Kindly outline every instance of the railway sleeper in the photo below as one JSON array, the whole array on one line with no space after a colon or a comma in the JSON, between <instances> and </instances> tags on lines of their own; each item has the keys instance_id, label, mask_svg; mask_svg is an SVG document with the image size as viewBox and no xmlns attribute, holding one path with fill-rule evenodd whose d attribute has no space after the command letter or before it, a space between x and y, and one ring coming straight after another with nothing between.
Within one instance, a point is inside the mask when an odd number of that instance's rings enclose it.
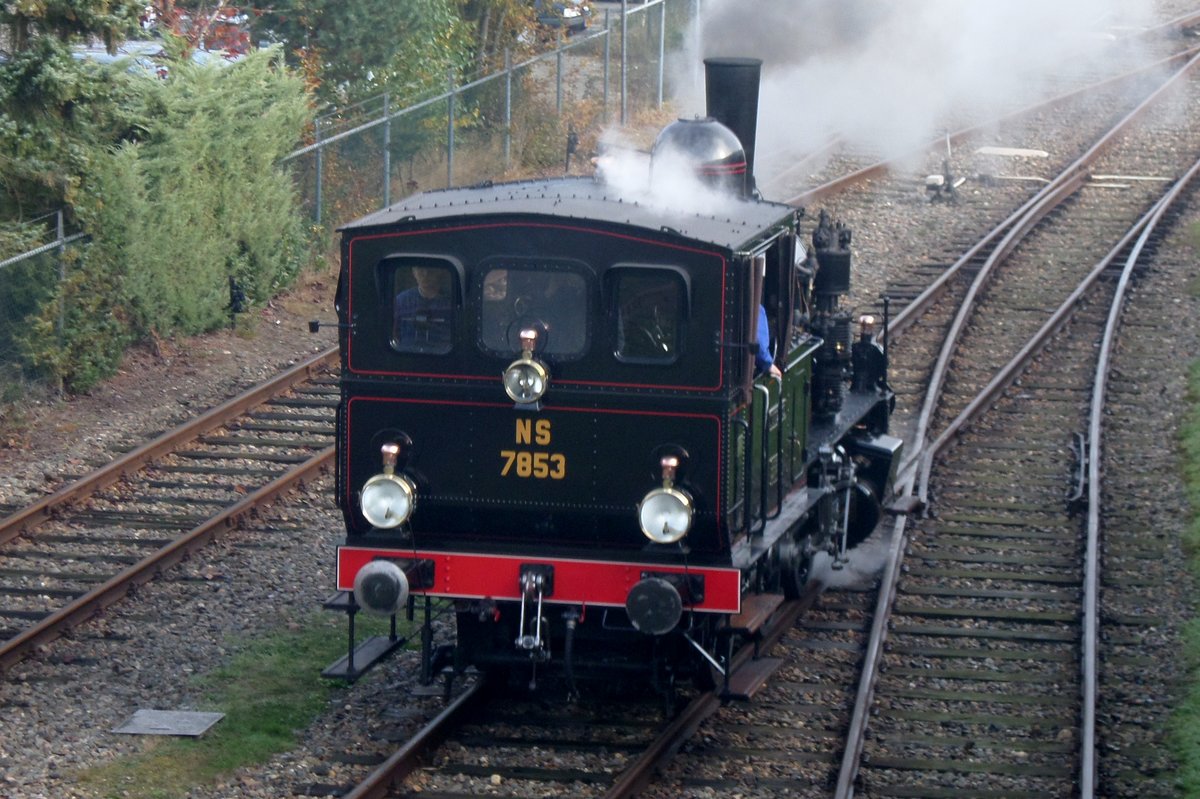
<instances>
[{"instance_id":1,"label":"railway sleeper","mask_svg":"<svg viewBox=\"0 0 1200 799\"><path fill-rule=\"evenodd\" d=\"M330 439L265 437L235 436L224 435L220 436L204 436L199 439L200 443L213 446L228 445L239 447L268 447L314 449L320 449L329 445Z\"/></svg>"},{"instance_id":2,"label":"railway sleeper","mask_svg":"<svg viewBox=\"0 0 1200 799\"><path fill-rule=\"evenodd\" d=\"M307 399L282 397L284 398L274 398L263 404L268 407L290 407L306 409L325 408L336 408L341 400L335 397L327 399L317 399L311 398Z\"/></svg>"},{"instance_id":3,"label":"railway sleeper","mask_svg":"<svg viewBox=\"0 0 1200 799\"><path fill-rule=\"evenodd\" d=\"M336 433L336 428L330 425L278 422L274 423L258 422L242 422L230 426L230 429L251 432L280 433L295 433L326 436L332 438Z\"/></svg>"},{"instance_id":4,"label":"railway sleeper","mask_svg":"<svg viewBox=\"0 0 1200 799\"><path fill-rule=\"evenodd\" d=\"M291 464L299 464L308 461L312 456L308 454L295 454L237 451L219 452L189 451L175 453L176 457L200 460L217 460L260 461Z\"/></svg>"}]
</instances>

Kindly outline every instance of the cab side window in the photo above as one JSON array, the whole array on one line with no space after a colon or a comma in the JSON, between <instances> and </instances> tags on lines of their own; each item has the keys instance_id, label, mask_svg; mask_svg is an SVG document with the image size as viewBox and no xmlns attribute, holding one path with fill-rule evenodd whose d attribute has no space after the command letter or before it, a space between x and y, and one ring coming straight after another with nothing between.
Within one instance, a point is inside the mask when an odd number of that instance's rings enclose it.
<instances>
[{"instance_id":1,"label":"cab side window","mask_svg":"<svg viewBox=\"0 0 1200 799\"><path fill-rule=\"evenodd\" d=\"M680 353L682 322L685 286L679 274L671 270L661 269L630 268L617 270L614 288L616 335L615 355L619 360L634 363L667 363L675 361Z\"/></svg>"},{"instance_id":2,"label":"cab side window","mask_svg":"<svg viewBox=\"0 0 1200 799\"><path fill-rule=\"evenodd\" d=\"M455 288L455 272L448 263L434 259L425 260L405 259L390 272L392 287L392 347L400 353L446 354L452 349L452 340Z\"/></svg>"}]
</instances>

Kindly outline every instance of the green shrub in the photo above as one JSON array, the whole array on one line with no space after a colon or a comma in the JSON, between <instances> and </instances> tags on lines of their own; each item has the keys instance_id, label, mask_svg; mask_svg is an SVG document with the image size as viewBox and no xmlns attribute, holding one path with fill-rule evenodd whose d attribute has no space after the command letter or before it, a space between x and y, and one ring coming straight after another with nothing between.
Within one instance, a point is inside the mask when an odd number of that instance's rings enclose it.
<instances>
[{"instance_id":1,"label":"green shrub","mask_svg":"<svg viewBox=\"0 0 1200 799\"><path fill-rule=\"evenodd\" d=\"M86 264L72 270L66 279L59 284L54 301L46 305L40 315L34 317L24 342L32 361L45 371L60 378L68 391L82 392L113 373L125 349L134 340L128 312L120 302L121 288L112 274L87 268ZM62 326L59 330L60 307ZM71 254L83 254L77 250Z\"/></svg>"},{"instance_id":2,"label":"green shrub","mask_svg":"<svg viewBox=\"0 0 1200 799\"><path fill-rule=\"evenodd\" d=\"M231 276L252 303L264 302L293 279L309 257L310 247L291 177L279 163L299 139L310 114L302 82L282 68L275 50L259 51L232 65L199 65L187 60L173 63L167 80L131 75L125 109L136 133L117 145L97 146L86 159L89 167L76 192L74 210L91 240L68 280L34 325L26 348L35 364L58 375L69 389L81 392L113 372L127 343L150 335L197 334L228 323ZM67 319L60 336L54 333L60 306Z\"/></svg>"}]
</instances>

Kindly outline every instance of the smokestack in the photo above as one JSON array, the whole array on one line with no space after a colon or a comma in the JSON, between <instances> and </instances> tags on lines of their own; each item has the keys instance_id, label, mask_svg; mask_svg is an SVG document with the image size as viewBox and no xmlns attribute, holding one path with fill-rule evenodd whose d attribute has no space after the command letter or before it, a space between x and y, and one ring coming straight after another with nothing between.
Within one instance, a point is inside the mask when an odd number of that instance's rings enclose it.
<instances>
[{"instance_id":1,"label":"smokestack","mask_svg":"<svg viewBox=\"0 0 1200 799\"><path fill-rule=\"evenodd\" d=\"M729 128L738 137L746 156L746 181L745 194L750 195L756 194L756 183L753 173L760 77L762 60L751 58L716 57L705 59L706 77L706 99L707 115Z\"/></svg>"}]
</instances>

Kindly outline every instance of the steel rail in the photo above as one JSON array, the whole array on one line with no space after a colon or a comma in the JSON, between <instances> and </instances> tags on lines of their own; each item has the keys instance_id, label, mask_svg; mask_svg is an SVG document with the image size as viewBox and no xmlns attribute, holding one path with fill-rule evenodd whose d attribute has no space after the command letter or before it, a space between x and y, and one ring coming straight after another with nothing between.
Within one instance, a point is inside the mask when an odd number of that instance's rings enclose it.
<instances>
[{"instance_id":1,"label":"steel rail","mask_svg":"<svg viewBox=\"0 0 1200 799\"><path fill-rule=\"evenodd\" d=\"M648 785L657 766L670 759L682 744L692 736L703 721L720 709L722 703L717 692L710 691L693 698L688 704L637 758L628 768L623 771L604 794L604 799L620 799L635 796Z\"/></svg>"},{"instance_id":2,"label":"steel rail","mask_svg":"<svg viewBox=\"0 0 1200 799\"><path fill-rule=\"evenodd\" d=\"M5 672L35 649L58 638L68 629L88 620L98 612L123 598L131 589L148 581L240 523L259 508L269 503L298 484L316 479L334 460L334 447L329 447L293 468L154 553L147 557L0 645L0 673Z\"/></svg>"},{"instance_id":3,"label":"steel rail","mask_svg":"<svg viewBox=\"0 0 1200 799\"><path fill-rule=\"evenodd\" d=\"M73 482L50 495L0 520L0 544L6 543L53 516L62 507L88 497L139 470L148 463L179 448L249 409L315 375L322 369L337 362L338 352L336 348L330 348L267 381L213 408L189 422L168 432L114 460L105 466Z\"/></svg>"},{"instance_id":4,"label":"steel rail","mask_svg":"<svg viewBox=\"0 0 1200 799\"><path fill-rule=\"evenodd\" d=\"M649 783L654 772L677 752L678 748L691 737L702 722L723 706L719 690L715 689L696 696L681 712L610 786L604 795L604 799L622 799L638 795ZM764 653L777 643L819 596L821 585L815 581L801 598L787 602L776 612L758 644L757 650ZM748 643L739 649L729 665L731 672L737 670L753 657L756 647Z\"/></svg>"},{"instance_id":5,"label":"steel rail","mask_svg":"<svg viewBox=\"0 0 1200 799\"><path fill-rule=\"evenodd\" d=\"M940 393L948 374L950 361L957 348L968 319L972 315L977 297L996 267L1037 223L1078 189L1087 177L1086 170L1118 136L1177 82L1190 72L1200 61L1198 54L1155 90L1052 182L1000 243L975 276L948 332L929 380L925 398L917 423L918 439L924 441L930 424L939 404ZM920 451L920 477L918 483L918 498L923 503L927 501L929 476L933 460L952 437L949 430L939 435L932 445ZM959 423L954 430L962 429Z\"/></svg>"},{"instance_id":6,"label":"steel rail","mask_svg":"<svg viewBox=\"0 0 1200 799\"><path fill-rule=\"evenodd\" d=\"M445 740L457 725L480 708L488 699L482 675L477 681L374 770L361 782L345 795L345 799L383 799L419 766L421 759ZM656 768L671 757L694 732L703 721L722 706L719 690L700 693L666 726L634 761L609 787L605 794L606 799L617 799L634 796L648 784ZM777 643L819 594L820 585L815 583L804 597L785 603L772 618L759 643L760 652ZM748 643L740 648L732 660L731 668L737 669L754 656L754 644Z\"/></svg>"},{"instance_id":7,"label":"steel rail","mask_svg":"<svg viewBox=\"0 0 1200 799\"><path fill-rule=\"evenodd\" d=\"M1200 171L1199 161L1136 223L1095 267L1013 359L1003 367L934 444L926 451L943 450L948 441L967 424L981 416L1065 324L1085 296L1132 243L1134 247L1127 259L1112 303L1097 364L1089 431L1089 499L1084 588L1085 592L1081 663L1081 689L1083 705L1081 717L1081 797L1094 796L1095 776L1095 711L1097 696L1096 662L1098 637L1099 523L1101 475L1099 467L1104 396L1112 345L1128 282L1145 243L1164 214ZM882 639L877 642L875 632L887 630L877 614L866 662L875 664L881 656ZM895 579L898 573L889 561L879 603L888 595L887 613L897 587ZM860 689L854 716L865 724L867 711L858 709L864 702L869 709L868 694L872 694L875 675L871 675L871 689ZM850 760L844 761L839 785L855 778L862 745L861 738L858 743L851 774L846 772ZM895 541L890 554L904 552L902 544ZM904 519L899 519L897 533L902 535ZM839 792L837 796L851 797L853 792Z\"/></svg>"},{"instance_id":8,"label":"steel rail","mask_svg":"<svg viewBox=\"0 0 1200 799\"><path fill-rule=\"evenodd\" d=\"M876 605L869 641L848 734L848 742L841 768L835 798L844 799L853 796L853 785L865 740L865 731L872 702L893 602L898 588L899 566L907 546L907 516L897 518ZM1018 376L1052 337L1068 320L1080 301L1136 237L1144 234L1147 224L1159 206L1154 208L1141 218L1096 266L1008 364L1003 367L951 425L955 432L983 413ZM913 494L916 471L906 466L901 472L898 495L916 498ZM923 430L912 442L915 450L926 450ZM932 447L944 442L940 439Z\"/></svg>"},{"instance_id":9,"label":"steel rail","mask_svg":"<svg viewBox=\"0 0 1200 799\"><path fill-rule=\"evenodd\" d=\"M865 734L881 663L893 599L896 595L902 558L907 546L907 519L903 516L897 518L881 584L842 763L834 796L841 799L852 797L865 740ZM1132 226L1129 231L1010 362L998 372L977 398L963 411L951 426L955 432L989 406L1069 318L1071 311L1136 236L1137 249L1126 264L1121 280L1126 283L1136 256L1165 209L1200 170L1197 163L1157 204ZM1083 703L1081 782L1094 786L1095 661L1098 622L1097 597L1098 592L1099 426L1102 415L1102 400L1094 400L1090 435L1088 548L1085 557L1085 626L1081 660ZM932 452L940 451L953 436L949 429L933 444L926 447L927 424L911 441L913 454L899 472L897 496L925 501L928 473L924 467L932 461ZM1196 57L1150 97L1147 103L1200 59ZM917 462L923 467L920 494L914 495ZM1120 300L1115 300L1110 316L1119 314ZM1127 116L1117 127L1122 129L1131 119ZM1112 335L1106 328L1106 339Z\"/></svg>"},{"instance_id":10,"label":"steel rail","mask_svg":"<svg viewBox=\"0 0 1200 799\"><path fill-rule=\"evenodd\" d=\"M1165 31L1180 31L1200 25L1200 11L1186 13L1161 24L1153 26L1135 35L1135 38L1157 36L1161 35Z\"/></svg>"},{"instance_id":11,"label":"steel rail","mask_svg":"<svg viewBox=\"0 0 1200 799\"><path fill-rule=\"evenodd\" d=\"M416 769L424 755L441 744L452 730L465 717L477 711L485 701L487 681L481 674L473 684L462 693L435 718L373 771L356 787L344 795L344 799L381 799Z\"/></svg>"},{"instance_id":12,"label":"steel rail","mask_svg":"<svg viewBox=\"0 0 1200 799\"><path fill-rule=\"evenodd\" d=\"M995 240L1000 238L1052 190L1052 184L1048 184L982 238L892 318L887 331L889 336L894 338L905 331L944 294L950 284L967 265L974 261ZM1139 74L1146 69L1097 84L1086 89L1061 96L1038 106L1010 115L1009 119L1057 104L1080 93L1095 90L1115 81L1124 80L1135 74ZM1150 68L1164 66L1195 57L1200 52L1200 48L1191 48L1176 55L1158 62ZM956 141L987 126L977 126L953 135ZM917 450L910 449L911 456L916 456ZM932 142L929 147L937 146L939 142Z\"/></svg>"},{"instance_id":13,"label":"steel rail","mask_svg":"<svg viewBox=\"0 0 1200 799\"><path fill-rule=\"evenodd\" d=\"M1166 58L1154 62L1138 69L1065 93L1007 115L942 136L916 148L902 156L875 163L811 189L783 202L798 207L803 207L828 198L859 182L881 176L889 171L893 164L904 162L913 156L944 145L947 141L956 145L970 137L978 135L999 124L1012 121L1029 114L1053 108L1058 105L1100 90L1142 77L1156 70L1190 59L1200 52L1200 47L1190 47Z\"/></svg>"},{"instance_id":14,"label":"steel rail","mask_svg":"<svg viewBox=\"0 0 1200 799\"><path fill-rule=\"evenodd\" d=\"M1084 635L1082 659L1085 699L1081 748L1081 797L1088 799L1094 795L1096 780L1095 708L1098 691L1097 665L1099 629L1099 584L1100 576L1099 549L1102 472L1101 466L1103 421L1108 379L1116 335L1133 271L1148 241L1166 212L1171 208L1200 172L1198 160L1152 210L1145 221L1141 234L1124 264L1110 308L1097 358L1097 368L1089 415L1087 547L1084 582Z\"/></svg>"},{"instance_id":15,"label":"steel rail","mask_svg":"<svg viewBox=\"0 0 1200 799\"><path fill-rule=\"evenodd\" d=\"M907 515L899 515L895 520L892 539L888 552L884 573L881 579L858 687L847 731L847 744L844 751L834 795L837 799L848 799L854 795L854 788L866 739L866 730L880 671L891 613L897 592L903 556L907 548ZM896 493L898 497L912 497L913 477L912 473L902 477Z\"/></svg>"}]
</instances>

